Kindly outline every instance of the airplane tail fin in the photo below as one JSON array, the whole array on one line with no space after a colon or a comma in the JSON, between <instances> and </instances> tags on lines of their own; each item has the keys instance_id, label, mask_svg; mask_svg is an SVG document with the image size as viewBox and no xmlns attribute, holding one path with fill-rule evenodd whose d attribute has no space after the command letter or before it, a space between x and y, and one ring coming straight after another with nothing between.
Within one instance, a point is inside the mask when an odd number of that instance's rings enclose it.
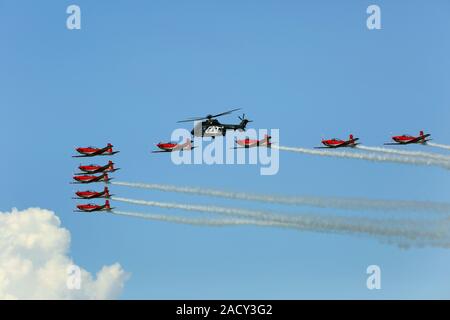
<instances>
[{"instance_id":1,"label":"airplane tail fin","mask_svg":"<svg viewBox=\"0 0 450 320\"><path fill-rule=\"evenodd\" d=\"M113 151L112 147L113 147L111 143L109 143L107 144L108 148L107 151L108 153L112 153Z\"/></svg>"},{"instance_id":2,"label":"airplane tail fin","mask_svg":"<svg viewBox=\"0 0 450 320\"><path fill-rule=\"evenodd\" d=\"M110 205L109 200L106 200L105 203L105 208L109 210L110 209L111 209Z\"/></svg>"},{"instance_id":3,"label":"airplane tail fin","mask_svg":"<svg viewBox=\"0 0 450 320\"><path fill-rule=\"evenodd\" d=\"M110 196L109 192L109 188L105 186L104 189L104 195L105 197L109 197Z\"/></svg>"},{"instance_id":4,"label":"airplane tail fin","mask_svg":"<svg viewBox=\"0 0 450 320\"><path fill-rule=\"evenodd\" d=\"M420 137L422 137L423 138L421 142L422 144L426 144L427 140L428 141L432 139L425 139L430 135L428 134L424 134L424 131L420 131Z\"/></svg>"},{"instance_id":5,"label":"airplane tail fin","mask_svg":"<svg viewBox=\"0 0 450 320\"><path fill-rule=\"evenodd\" d=\"M267 135L266 141L267 147L271 147L272 141L271 143L271 138L273 138L269 135Z\"/></svg>"},{"instance_id":6,"label":"airplane tail fin","mask_svg":"<svg viewBox=\"0 0 450 320\"><path fill-rule=\"evenodd\" d=\"M349 140L353 140L354 138L353 134L350 134L349 136Z\"/></svg>"}]
</instances>

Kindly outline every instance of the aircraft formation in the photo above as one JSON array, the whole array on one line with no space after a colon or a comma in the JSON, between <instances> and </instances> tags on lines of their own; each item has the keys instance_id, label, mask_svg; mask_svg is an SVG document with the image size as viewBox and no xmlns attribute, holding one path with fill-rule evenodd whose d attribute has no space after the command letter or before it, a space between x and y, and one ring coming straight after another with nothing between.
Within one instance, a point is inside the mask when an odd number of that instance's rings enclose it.
<instances>
[{"instance_id":1,"label":"aircraft formation","mask_svg":"<svg viewBox=\"0 0 450 320\"><path fill-rule=\"evenodd\" d=\"M110 160L106 164L102 165L95 164L81 165L77 168L81 171L73 175L73 184L79 184L102 183L108 184L112 179L108 175L120 169L115 167L114 161ZM105 203L101 205L90 203L77 205L77 210L73 210L76 212L89 212L110 211L113 209L110 205L109 200L112 196L109 191L109 189L105 184L103 191L94 191L90 190L80 191L76 191L74 199L88 200L95 199L105 199ZM79 155L75 155L72 157L86 157L107 156L111 156L118 153L120 151L113 151L113 146L109 142L106 147L102 148L92 147L83 147L75 148Z\"/></svg>"},{"instance_id":2,"label":"aircraft formation","mask_svg":"<svg viewBox=\"0 0 450 320\"><path fill-rule=\"evenodd\" d=\"M191 133L193 137L212 137L225 136L230 130L235 131L245 131L247 124L253 121L245 119L245 114L239 117L240 123L234 124L224 124L215 118L226 115L241 109L233 109L228 111L213 115L209 114L204 117L195 117L177 122L182 123L196 121L202 121L197 123ZM112 179L109 175L119 170L111 159L106 163L101 165L97 164L78 165L79 172L73 175L73 184L83 184L100 183L109 184ZM110 193L109 188L105 185L102 191L94 191L90 190L76 191L74 199L82 200L105 199L105 203L101 205L89 203L76 205L76 212L88 212L109 211L113 210L109 202L112 196ZM79 147L74 150L78 153L72 157L79 158L109 156L113 156L120 151L113 151L113 145L108 143L104 148L91 147ZM395 145L426 144L430 139L430 135L420 131L419 135L415 136L406 134L393 136L391 138L394 142L383 143L386 145ZM343 140L338 138L326 139L321 140L322 146L314 147L322 149L354 148L359 145L359 139L350 134L347 140ZM178 151L189 151L195 148L192 141L189 137L185 142L160 142L155 146L159 149L151 152L153 153L164 153ZM240 140L236 139L234 149L243 148L265 147L272 148L271 136L266 134L262 140L246 138Z\"/></svg>"},{"instance_id":3,"label":"aircraft formation","mask_svg":"<svg viewBox=\"0 0 450 320\"><path fill-rule=\"evenodd\" d=\"M245 131L248 123L253 122L245 118L245 114L238 117L241 123L235 124L224 124L215 118L230 114L241 109L237 108L228 111L213 115L209 114L203 117L194 117L177 122L180 123L202 121L197 123L191 133L193 137L210 137L214 138L220 136L225 136L228 131ZM180 143L171 141L167 142L160 142L155 146L159 149L151 152L153 153L161 153L177 151L189 151L195 148L192 140L188 139L183 143ZM388 145L424 144L432 139L428 139L430 135L420 131L419 136L413 136L406 134L391 137L394 143L383 143ZM314 148L328 148L357 147L359 139L350 134L348 139L344 140L336 138L328 139L321 139L322 146ZM240 148L265 147L270 148L272 144L271 140L271 136L266 135L262 140L254 140L247 138L235 141L236 144L235 149Z\"/></svg>"}]
</instances>

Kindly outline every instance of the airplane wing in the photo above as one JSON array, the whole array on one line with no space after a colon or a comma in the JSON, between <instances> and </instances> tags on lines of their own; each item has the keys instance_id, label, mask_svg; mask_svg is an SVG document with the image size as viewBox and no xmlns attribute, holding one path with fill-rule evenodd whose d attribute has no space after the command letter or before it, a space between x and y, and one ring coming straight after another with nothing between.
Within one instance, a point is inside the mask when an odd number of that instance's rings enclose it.
<instances>
[{"instance_id":1,"label":"airplane wing","mask_svg":"<svg viewBox=\"0 0 450 320\"><path fill-rule=\"evenodd\" d=\"M335 147L346 147L352 144L353 144L353 142L347 141Z\"/></svg>"},{"instance_id":2,"label":"airplane wing","mask_svg":"<svg viewBox=\"0 0 450 320\"><path fill-rule=\"evenodd\" d=\"M74 175L88 175L100 173L102 171L93 171L91 172L84 172L74 173Z\"/></svg>"},{"instance_id":3,"label":"airplane wing","mask_svg":"<svg viewBox=\"0 0 450 320\"><path fill-rule=\"evenodd\" d=\"M407 142L401 143L384 143L384 145L406 145L414 143L421 143L423 142L424 143L431 140L432 139L425 139L422 141L420 140L422 139L415 139Z\"/></svg>"},{"instance_id":4,"label":"airplane wing","mask_svg":"<svg viewBox=\"0 0 450 320\"><path fill-rule=\"evenodd\" d=\"M361 143L351 142L345 142L347 143L337 146L340 147L354 147L360 144Z\"/></svg>"},{"instance_id":5,"label":"airplane wing","mask_svg":"<svg viewBox=\"0 0 450 320\"><path fill-rule=\"evenodd\" d=\"M157 151L152 151L152 153L168 153L172 151L164 150L155 150Z\"/></svg>"},{"instance_id":6,"label":"airplane wing","mask_svg":"<svg viewBox=\"0 0 450 320\"><path fill-rule=\"evenodd\" d=\"M71 156L76 158L81 157L87 157L100 156L104 156L113 155L120 152L121 151L114 151L111 153L104 154L109 148L110 147L106 147L98 150L89 154L84 154Z\"/></svg>"},{"instance_id":7,"label":"airplane wing","mask_svg":"<svg viewBox=\"0 0 450 320\"><path fill-rule=\"evenodd\" d=\"M114 151L111 153L99 153L101 154L97 153L94 153L93 156L110 156L118 153L121 151Z\"/></svg>"},{"instance_id":8,"label":"airplane wing","mask_svg":"<svg viewBox=\"0 0 450 320\"><path fill-rule=\"evenodd\" d=\"M356 145L359 144L355 142L359 140L359 138L354 138L354 139L346 141L342 144L338 146L347 146L352 144Z\"/></svg>"},{"instance_id":9,"label":"airplane wing","mask_svg":"<svg viewBox=\"0 0 450 320\"><path fill-rule=\"evenodd\" d=\"M102 156L110 156L118 153L121 151L114 151L111 153L104 153L107 151L102 149L92 153L89 154L77 155L71 157L85 157Z\"/></svg>"},{"instance_id":10,"label":"airplane wing","mask_svg":"<svg viewBox=\"0 0 450 320\"><path fill-rule=\"evenodd\" d=\"M425 142L427 137L431 136L429 135L431 134L426 134L422 136L420 136L408 142L408 144L411 143L416 143L422 141L424 141Z\"/></svg>"},{"instance_id":11,"label":"airplane wing","mask_svg":"<svg viewBox=\"0 0 450 320\"><path fill-rule=\"evenodd\" d=\"M84 154L72 156L73 157L90 157L98 155L100 155L107 150L107 148L104 148L100 149L94 152L88 154Z\"/></svg>"},{"instance_id":12,"label":"airplane wing","mask_svg":"<svg viewBox=\"0 0 450 320\"><path fill-rule=\"evenodd\" d=\"M89 171L77 173L73 174L75 175L84 175L88 174L90 175L94 174L103 173L108 169L106 168L101 168L93 171ZM113 170L107 172L114 172L118 170L120 170L120 168L116 168Z\"/></svg>"}]
</instances>

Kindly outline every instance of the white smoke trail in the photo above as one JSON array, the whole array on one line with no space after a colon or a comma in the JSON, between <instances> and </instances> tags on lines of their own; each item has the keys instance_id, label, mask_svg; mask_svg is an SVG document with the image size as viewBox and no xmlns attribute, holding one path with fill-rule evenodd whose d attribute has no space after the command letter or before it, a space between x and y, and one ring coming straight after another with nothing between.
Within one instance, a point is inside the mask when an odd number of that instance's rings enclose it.
<instances>
[{"instance_id":1,"label":"white smoke trail","mask_svg":"<svg viewBox=\"0 0 450 320\"><path fill-rule=\"evenodd\" d=\"M348 158L364 160L376 162L387 162L407 164L417 165L432 166L437 166L442 167L446 169L450 169L450 162L446 161L439 161L431 159L412 157L388 155L382 155L375 153L361 153L344 151L318 150L296 147L288 147L284 146L272 145L272 148L277 148L280 150L300 153L323 156L331 157Z\"/></svg>"},{"instance_id":2,"label":"white smoke trail","mask_svg":"<svg viewBox=\"0 0 450 320\"><path fill-rule=\"evenodd\" d=\"M157 207L168 209L177 209L189 211L201 212L235 216L261 220L265 222L270 222L282 227L289 227L309 231L328 233L363 234L393 238L402 238L410 240L415 240L420 239L423 241L428 240L441 243L440 245L450 245L447 228L442 228L442 224L438 224L439 229L426 230L427 228L422 223L406 220L389 220L358 218L351 218L328 216L323 216L307 214L292 216L285 215L269 212L248 210L244 209L223 207L162 202L138 200L125 198L113 197L112 200L133 204Z\"/></svg>"},{"instance_id":3,"label":"white smoke trail","mask_svg":"<svg viewBox=\"0 0 450 320\"><path fill-rule=\"evenodd\" d=\"M270 219L272 217L264 212L248 210L244 209L223 207L213 206L197 205L176 203L163 202L153 201L140 200L118 197L112 197L111 200L118 201L133 204L149 206L157 207L167 209L175 209L198 212L208 213L212 213L235 216L247 217L261 219Z\"/></svg>"},{"instance_id":4,"label":"white smoke trail","mask_svg":"<svg viewBox=\"0 0 450 320\"><path fill-rule=\"evenodd\" d=\"M440 144L429 142L425 143L430 146L443 149L448 150L450 150L450 145Z\"/></svg>"},{"instance_id":5,"label":"white smoke trail","mask_svg":"<svg viewBox=\"0 0 450 320\"><path fill-rule=\"evenodd\" d=\"M413 151L399 150L390 148L376 147L372 147L361 145L356 146L357 150L358 149L369 151L379 152L383 153L399 155L404 156L409 156L427 158L433 159L439 161L443 161L450 162L450 157L445 155L440 154L432 153L417 151Z\"/></svg>"},{"instance_id":6,"label":"white smoke trail","mask_svg":"<svg viewBox=\"0 0 450 320\"><path fill-rule=\"evenodd\" d=\"M275 223L263 221L244 219L199 219L182 217L178 216L174 216L159 214L152 214L121 211L114 210L114 211L109 212L113 214L134 217L150 220L168 222L184 224L204 226L230 226L245 225L268 226L274 226L283 225Z\"/></svg>"},{"instance_id":7,"label":"white smoke trail","mask_svg":"<svg viewBox=\"0 0 450 320\"><path fill-rule=\"evenodd\" d=\"M311 206L325 208L345 209L354 210L374 210L387 211L430 212L448 214L450 213L450 204L437 202L425 201L389 200L370 199L360 198L343 198L325 197L303 196L283 196L260 194L256 194L241 192L234 192L187 186L179 186L163 184L154 184L123 182L117 181L110 184L121 186L171 192L183 193L240 200L302 206Z\"/></svg>"}]
</instances>

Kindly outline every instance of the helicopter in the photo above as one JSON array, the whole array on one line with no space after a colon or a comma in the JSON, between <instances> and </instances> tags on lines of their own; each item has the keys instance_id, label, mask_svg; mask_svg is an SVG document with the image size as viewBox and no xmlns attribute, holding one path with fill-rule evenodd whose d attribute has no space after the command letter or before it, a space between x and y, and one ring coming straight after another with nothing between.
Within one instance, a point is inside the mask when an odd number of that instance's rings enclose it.
<instances>
[{"instance_id":1,"label":"helicopter","mask_svg":"<svg viewBox=\"0 0 450 320\"><path fill-rule=\"evenodd\" d=\"M239 116L240 122L239 124L222 124L215 118L229 114L236 111L241 110L241 108L237 108L224 112L214 115L209 114L204 117L196 117L183 120L177 122L179 123L205 120L203 122L197 123L191 133L194 137L210 137L214 138L217 136L225 136L227 130L235 130L244 131L248 123L253 122L245 118L245 114Z\"/></svg>"}]
</instances>

